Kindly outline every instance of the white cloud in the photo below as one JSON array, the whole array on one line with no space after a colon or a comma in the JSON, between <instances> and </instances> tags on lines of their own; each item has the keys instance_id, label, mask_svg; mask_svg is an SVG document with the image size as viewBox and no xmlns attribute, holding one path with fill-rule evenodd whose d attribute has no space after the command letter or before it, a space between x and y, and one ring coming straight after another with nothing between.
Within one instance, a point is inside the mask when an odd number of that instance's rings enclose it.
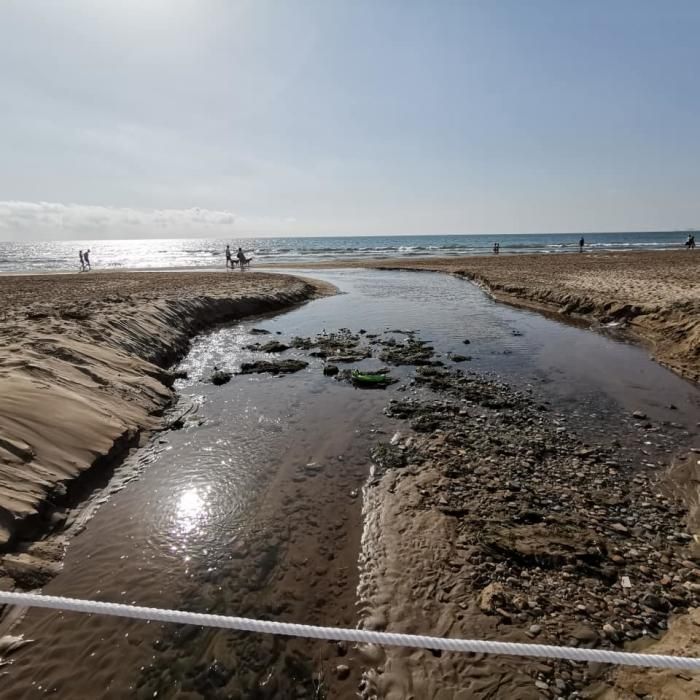
<instances>
[{"instance_id":1,"label":"white cloud","mask_svg":"<svg viewBox=\"0 0 700 700\"><path fill-rule=\"evenodd\" d=\"M64 238L85 235L102 238L117 237L180 235L192 235L209 232L215 227L232 227L238 218L230 211L205 209L197 207L185 209L142 209L46 202L12 201L0 201L0 237L11 239L26 238Z\"/></svg>"}]
</instances>

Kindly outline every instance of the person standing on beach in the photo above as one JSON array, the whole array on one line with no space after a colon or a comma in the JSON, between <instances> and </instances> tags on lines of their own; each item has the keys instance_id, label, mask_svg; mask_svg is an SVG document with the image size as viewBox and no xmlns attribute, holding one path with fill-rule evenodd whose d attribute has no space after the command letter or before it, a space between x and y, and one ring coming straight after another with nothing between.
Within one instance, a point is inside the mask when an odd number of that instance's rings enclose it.
<instances>
[{"instance_id":1,"label":"person standing on beach","mask_svg":"<svg viewBox=\"0 0 700 700\"><path fill-rule=\"evenodd\" d=\"M227 244L226 247L225 251L226 261L226 268L229 269L233 269L233 267L231 255L230 245Z\"/></svg>"},{"instance_id":2,"label":"person standing on beach","mask_svg":"<svg viewBox=\"0 0 700 700\"><path fill-rule=\"evenodd\" d=\"M498 255L500 251L500 244L497 242L495 242L493 248L493 250L494 254Z\"/></svg>"},{"instance_id":3,"label":"person standing on beach","mask_svg":"<svg viewBox=\"0 0 700 700\"><path fill-rule=\"evenodd\" d=\"M89 259L89 255L90 251L88 248L83 255L84 259L84 269L89 270L91 270L91 265Z\"/></svg>"},{"instance_id":4,"label":"person standing on beach","mask_svg":"<svg viewBox=\"0 0 700 700\"><path fill-rule=\"evenodd\" d=\"M245 266L249 261L245 256L245 255L241 247L239 247L236 255L239 261L241 272L245 271L244 270Z\"/></svg>"},{"instance_id":5,"label":"person standing on beach","mask_svg":"<svg viewBox=\"0 0 700 700\"><path fill-rule=\"evenodd\" d=\"M695 248L695 238L694 234L690 233L689 232L688 237L688 238L685 244L685 245L689 250Z\"/></svg>"},{"instance_id":6,"label":"person standing on beach","mask_svg":"<svg viewBox=\"0 0 700 700\"><path fill-rule=\"evenodd\" d=\"M582 253L585 243L585 241L583 237L581 237L579 241L579 252Z\"/></svg>"},{"instance_id":7,"label":"person standing on beach","mask_svg":"<svg viewBox=\"0 0 700 700\"><path fill-rule=\"evenodd\" d=\"M79 253L80 271L84 273L85 269L84 255L82 250L80 250Z\"/></svg>"}]
</instances>

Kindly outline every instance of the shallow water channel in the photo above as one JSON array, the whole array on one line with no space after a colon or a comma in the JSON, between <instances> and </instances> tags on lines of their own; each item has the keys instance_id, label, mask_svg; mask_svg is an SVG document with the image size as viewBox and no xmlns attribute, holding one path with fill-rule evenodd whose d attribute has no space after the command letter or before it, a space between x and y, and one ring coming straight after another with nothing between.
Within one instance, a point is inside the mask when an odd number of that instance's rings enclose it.
<instances>
[{"instance_id":1,"label":"shallow water channel","mask_svg":"<svg viewBox=\"0 0 700 700\"><path fill-rule=\"evenodd\" d=\"M417 330L449 365L448 352L472 356L461 368L495 375L574 415L593 441L625 440L638 443L641 460L669 462L676 446L688 443L700 420L700 391L650 360L646 351L611 337L494 302L478 287L454 277L430 273L337 270L307 273L335 284L341 292L272 317L249 319L200 336L181 365L189 377L177 383L184 428L158 434L116 471L112 483L92 499L68 546L63 571L43 589L48 594L288 620L302 623L356 626L355 592L362 520L361 487L369 472L369 447L379 440L388 440L396 427L381 411L395 392L406 390L413 368L392 369L393 374L404 381L384 391L362 391L322 375L323 362L302 350L288 350L283 357L300 357L310 362L306 370L287 376L239 376L220 388L206 382L215 366L235 371L242 361L262 356L243 347L257 340L250 329L265 328L281 340L347 328L381 334L397 329ZM13 632L35 641L14 654L2 680L2 698L105 697L320 697L319 687L332 688L332 697L354 697L360 672L352 651L330 644L266 638L32 609ZM668 428L650 437L630 417L638 409ZM349 666L349 678L340 682L328 675L339 663Z\"/></svg>"}]
</instances>

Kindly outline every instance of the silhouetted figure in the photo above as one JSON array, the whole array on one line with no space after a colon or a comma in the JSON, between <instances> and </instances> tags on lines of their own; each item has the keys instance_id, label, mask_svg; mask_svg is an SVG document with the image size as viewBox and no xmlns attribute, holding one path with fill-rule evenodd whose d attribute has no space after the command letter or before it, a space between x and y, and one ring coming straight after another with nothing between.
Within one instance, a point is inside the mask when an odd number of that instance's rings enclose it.
<instances>
[{"instance_id":1,"label":"silhouetted figure","mask_svg":"<svg viewBox=\"0 0 700 700\"><path fill-rule=\"evenodd\" d=\"M84 255L82 250L80 250L79 253L80 269L81 267L80 271L83 272L85 271L85 266Z\"/></svg>"},{"instance_id":2,"label":"silhouetted figure","mask_svg":"<svg viewBox=\"0 0 700 700\"><path fill-rule=\"evenodd\" d=\"M238 259L240 266L241 271L244 271L245 266L249 263L249 259L246 258L244 253L241 247L239 247L236 255Z\"/></svg>"},{"instance_id":3,"label":"silhouetted figure","mask_svg":"<svg viewBox=\"0 0 700 700\"><path fill-rule=\"evenodd\" d=\"M694 234L688 234L688 238L685 244L685 246L689 249L693 249L696 247Z\"/></svg>"},{"instance_id":4,"label":"silhouetted figure","mask_svg":"<svg viewBox=\"0 0 700 700\"><path fill-rule=\"evenodd\" d=\"M500 244L497 242L495 242L493 248L493 253L497 255L499 254L500 250Z\"/></svg>"},{"instance_id":5,"label":"silhouetted figure","mask_svg":"<svg viewBox=\"0 0 700 700\"><path fill-rule=\"evenodd\" d=\"M233 265L230 247L227 243L225 251L226 261L226 268L229 269L233 269Z\"/></svg>"},{"instance_id":6,"label":"silhouetted figure","mask_svg":"<svg viewBox=\"0 0 700 700\"><path fill-rule=\"evenodd\" d=\"M83 253L85 269L87 270L91 270L91 266L90 262L89 257L90 250L88 249Z\"/></svg>"},{"instance_id":7,"label":"silhouetted figure","mask_svg":"<svg viewBox=\"0 0 700 700\"><path fill-rule=\"evenodd\" d=\"M585 241L583 237L581 237L579 241L579 252L582 253L585 243Z\"/></svg>"}]
</instances>

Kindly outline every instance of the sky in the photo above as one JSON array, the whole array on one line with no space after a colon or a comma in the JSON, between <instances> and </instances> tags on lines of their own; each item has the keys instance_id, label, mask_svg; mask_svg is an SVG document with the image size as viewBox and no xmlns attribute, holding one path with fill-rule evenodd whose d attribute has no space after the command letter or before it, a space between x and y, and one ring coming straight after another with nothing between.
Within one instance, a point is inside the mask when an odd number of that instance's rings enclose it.
<instances>
[{"instance_id":1,"label":"sky","mask_svg":"<svg viewBox=\"0 0 700 700\"><path fill-rule=\"evenodd\" d=\"M198 236L337 235L556 232L682 229L700 226L700 2L627 0L347 0L119 0L3 0L0 4L0 240Z\"/></svg>"}]
</instances>

